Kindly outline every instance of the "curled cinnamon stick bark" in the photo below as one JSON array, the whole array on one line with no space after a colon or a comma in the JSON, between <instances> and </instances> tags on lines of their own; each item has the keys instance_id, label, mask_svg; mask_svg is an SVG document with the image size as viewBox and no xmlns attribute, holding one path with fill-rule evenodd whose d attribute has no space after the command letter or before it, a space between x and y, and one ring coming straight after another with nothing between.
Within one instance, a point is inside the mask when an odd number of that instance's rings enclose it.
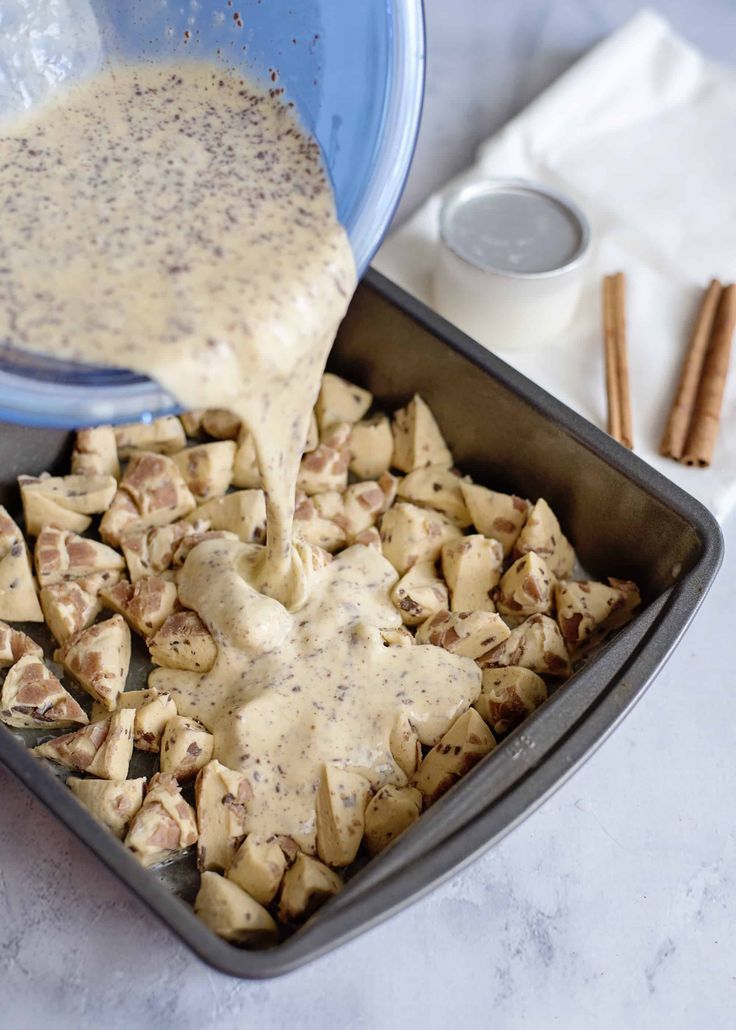
<instances>
[{"instance_id":1,"label":"curled cinnamon stick bark","mask_svg":"<svg viewBox=\"0 0 736 1030\"><path fill-rule=\"evenodd\" d=\"M604 278L603 287L603 309L606 379L608 410L608 433L629 449L633 449L633 435L626 336L625 301L625 278L623 272Z\"/></svg>"},{"instance_id":2,"label":"curled cinnamon stick bark","mask_svg":"<svg viewBox=\"0 0 736 1030\"><path fill-rule=\"evenodd\" d=\"M615 326L615 313L614 294L611 277L605 277L603 283L602 297L607 401L607 432L616 440L621 441L621 423L620 394L618 388L618 373L616 353Z\"/></svg>"},{"instance_id":3,"label":"curled cinnamon stick bark","mask_svg":"<svg viewBox=\"0 0 736 1030\"><path fill-rule=\"evenodd\" d=\"M625 446L633 450L633 433L629 378L625 305L625 275L620 272L615 275L613 284L616 326L616 352L620 398L621 416L621 442Z\"/></svg>"},{"instance_id":4,"label":"curled cinnamon stick bark","mask_svg":"<svg viewBox=\"0 0 736 1030\"><path fill-rule=\"evenodd\" d=\"M689 432L682 459L683 463L690 466L706 467L711 464L718 433L723 396L727 377L734 330L736 326L736 286L732 284L723 289L718 305L708 347L706 352Z\"/></svg>"},{"instance_id":5,"label":"curled cinnamon stick bark","mask_svg":"<svg viewBox=\"0 0 736 1030\"><path fill-rule=\"evenodd\" d=\"M704 293L690 339L686 355L683 363L678 386L660 447L660 454L678 460L682 458L689 428L691 423L705 356L712 331L719 301L724 287L715 278Z\"/></svg>"}]
</instances>

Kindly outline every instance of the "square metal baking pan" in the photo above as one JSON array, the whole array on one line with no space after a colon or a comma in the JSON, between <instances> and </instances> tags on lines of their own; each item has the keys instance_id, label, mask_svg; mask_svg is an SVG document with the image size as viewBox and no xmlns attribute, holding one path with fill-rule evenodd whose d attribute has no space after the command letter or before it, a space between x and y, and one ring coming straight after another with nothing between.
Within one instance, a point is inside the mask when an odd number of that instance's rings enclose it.
<instances>
[{"instance_id":1,"label":"square metal baking pan","mask_svg":"<svg viewBox=\"0 0 736 1030\"><path fill-rule=\"evenodd\" d=\"M418 390L434 410L459 466L481 483L534 498L544 495L555 509L585 568L594 577L613 575L637 580L645 599L642 613L386 851L363 868L340 893L291 936L269 950L247 951L217 938L195 917L189 904L195 884L193 862L148 872L87 813L46 763L38 761L23 743L23 734L0 726L0 759L184 941L209 964L237 977L260 978L282 974L320 955L405 906L480 854L535 808L599 745L646 689L679 640L714 579L724 551L719 527L706 509L629 452L377 274L369 273L356 293L330 359L330 368L372 390L379 405L391 411ZM69 450L69 433L4 426L0 434L0 501L18 512L16 473L64 469Z\"/></svg>"}]
</instances>

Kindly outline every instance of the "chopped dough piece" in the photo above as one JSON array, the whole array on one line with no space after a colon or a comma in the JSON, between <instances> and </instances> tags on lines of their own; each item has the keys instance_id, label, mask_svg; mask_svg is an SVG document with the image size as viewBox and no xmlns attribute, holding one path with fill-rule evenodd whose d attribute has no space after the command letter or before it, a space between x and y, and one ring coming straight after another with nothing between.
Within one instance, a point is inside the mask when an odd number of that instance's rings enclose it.
<instances>
[{"instance_id":1,"label":"chopped dough piece","mask_svg":"<svg viewBox=\"0 0 736 1030\"><path fill-rule=\"evenodd\" d=\"M219 440L236 440L241 432L241 420L227 409L217 408L213 409L207 409L202 413L201 426L207 434Z\"/></svg>"},{"instance_id":2,"label":"chopped dough piece","mask_svg":"<svg viewBox=\"0 0 736 1030\"><path fill-rule=\"evenodd\" d=\"M202 672L209 672L217 657L217 646L209 631L198 615L192 611L174 612L168 617L157 632L147 641L153 664L174 669L181 669Z\"/></svg>"},{"instance_id":3,"label":"chopped dough piece","mask_svg":"<svg viewBox=\"0 0 736 1030\"><path fill-rule=\"evenodd\" d=\"M125 564L124 557L110 547L91 539L85 538L71 531L52 527L45 527L38 535L36 543L34 557L38 582L43 587L71 579L78 579L102 571L124 570Z\"/></svg>"},{"instance_id":4,"label":"chopped dough piece","mask_svg":"<svg viewBox=\"0 0 736 1030\"><path fill-rule=\"evenodd\" d=\"M59 644L62 645L88 627L92 625L103 608L98 596L101 590L118 582L121 577L118 571L104 571L80 578L43 587L40 593L40 600L44 616L48 627Z\"/></svg>"},{"instance_id":5,"label":"chopped dough piece","mask_svg":"<svg viewBox=\"0 0 736 1030\"><path fill-rule=\"evenodd\" d=\"M120 473L120 468L114 428L108 424L96 427L80 429L76 433L74 449L71 458L71 473L75 475L94 476L111 476L118 480Z\"/></svg>"},{"instance_id":6,"label":"chopped dough piece","mask_svg":"<svg viewBox=\"0 0 736 1030\"><path fill-rule=\"evenodd\" d=\"M236 883L259 903L266 905L270 903L278 892L286 869L286 857L276 837L261 837L250 833L237 851L226 873L227 878Z\"/></svg>"},{"instance_id":7,"label":"chopped dough piece","mask_svg":"<svg viewBox=\"0 0 736 1030\"><path fill-rule=\"evenodd\" d=\"M352 425L345 422L340 422L330 426L327 431L321 434L319 443L339 450L349 457L349 441L352 430Z\"/></svg>"},{"instance_id":8,"label":"chopped dough piece","mask_svg":"<svg viewBox=\"0 0 736 1030\"><path fill-rule=\"evenodd\" d=\"M339 522L344 515L344 495L337 491L326 491L326 492L314 495L311 501L319 515L324 518L332 521ZM308 497L303 491L297 491L297 501L302 500Z\"/></svg>"},{"instance_id":9,"label":"chopped dough piece","mask_svg":"<svg viewBox=\"0 0 736 1030\"><path fill-rule=\"evenodd\" d=\"M500 737L511 731L547 699L548 693L544 680L530 669L512 666L504 668L490 668L483 671L481 694L475 703L475 708L494 733Z\"/></svg>"},{"instance_id":10,"label":"chopped dough piece","mask_svg":"<svg viewBox=\"0 0 736 1030\"><path fill-rule=\"evenodd\" d=\"M289 866L294 862L300 850L298 845L292 837L284 835L277 835L276 838L285 856Z\"/></svg>"},{"instance_id":11,"label":"chopped dough piece","mask_svg":"<svg viewBox=\"0 0 736 1030\"><path fill-rule=\"evenodd\" d=\"M142 805L146 782L145 777L120 781L97 779L84 779L69 775L66 781L67 785L94 817L111 831L119 839L123 838L128 825Z\"/></svg>"},{"instance_id":12,"label":"chopped dough piece","mask_svg":"<svg viewBox=\"0 0 736 1030\"><path fill-rule=\"evenodd\" d=\"M321 389L314 409L321 434L325 435L336 423L357 423L371 406L373 398L370 392L347 381L331 373L325 373L322 378Z\"/></svg>"},{"instance_id":13,"label":"chopped dough piece","mask_svg":"<svg viewBox=\"0 0 736 1030\"><path fill-rule=\"evenodd\" d=\"M118 710L128 708L134 710L134 746L140 750L155 753L159 752L163 733L167 723L177 715L176 703L169 695L153 688L138 690L126 691L118 698Z\"/></svg>"},{"instance_id":14,"label":"chopped dough piece","mask_svg":"<svg viewBox=\"0 0 736 1030\"><path fill-rule=\"evenodd\" d=\"M548 675L558 677L567 677L570 672L570 662L563 638L557 625L549 616L537 614L529 617L520 625L512 630L507 640L478 660L483 667L496 667L519 666L530 669L540 675Z\"/></svg>"},{"instance_id":15,"label":"chopped dough piece","mask_svg":"<svg viewBox=\"0 0 736 1030\"><path fill-rule=\"evenodd\" d=\"M415 778L415 786L421 793L426 804L433 803L494 748L495 741L479 714L473 707L459 717L438 743L425 757Z\"/></svg>"},{"instance_id":16,"label":"chopped dough piece","mask_svg":"<svg viewBox=\"0 0 736 1030\"><path fill-rule=\"evenodd\" d=\"M350 456L349 443L351 428L348 423L340 423L331 427L321 443L312 451L305 453L301 460L297 484L297 488L310 495L331 491L344 491L347 486Z\"/></svg>"},{"instance_id":17,"label":"chopped dough piece","mask_svg":"<svg viewBox=\"0 0 736 1030\"><path fill-rule=\"evenodd\" d=\"M625 598L623 606L617 610L606 623L602 630L605 635L627 624L631 619L635 611L640 607L642 600L638 585L633 581L609 577L608 581L610 586L623 591Z\"/></svg>"},{"instance_id":18,"label":"chopped dough piece","mask_svg":"<svg viewBox=\"0 0 736 1030\"><path fill-rule=\"evenodd\" d=\"M553 608L555 579L544 559L534 552L529 552L516 560L502 577L495 598L498 611L505 616L518 622L530 615L538 613L549 613Z\"/></svg>"},{"instance_id":19,"label":"chopped dough piece","mask_svg":"<svg viewBox=\"0 0 736 1030\"><path fill-rule=\"evenodd\" d=\"M210 523L205 519L196 519L190 522L186 521L177 522L167 526L134 530L123 537L121 545L128 567L129 577L132 582L147 576L164 574L170 569L176 551L181 541L186 537L209 529Z\"/></svg>"},{"instance_id":20,"label":"chopped dough piece","mask_svg":"<svg viewBox=\"0 0 736 1030\"><path fill-rule=\"evenodd\" d=\"M164 455L141 451L131 457L118 489L100 524L100 533L103 539L114 546L118 546L123 537L135 530L169 524L193 511L196 506L196 502L173 460Z\"/></svg>"},{"instance_id":21,"label":"chopped dough piece","mask_svg":"<svg viewBox=\"0 0 736 1030\"><path fill-rule=\"evenodd\" d=\"M160 756L161 771L175 776L177 780L182 781L192 778L213 759L214 737L199 723L192 719L177 715L169 720L164 729L161 741Z\"/></svg>"},{"instance_id":22,"label":"chopped dough piece","mask_svg":"<svg viewBox=\"0 0 736 1030\"><path fill-rule=\"evenodd\" d=\"M124 689L130 662L131 648L130 630L119 614L105 621L91 626L55 652L54 656L92 697L103 704L110 711L115 709L119 696Z\"/></svg>"},{"instance_id":23,"label":"chopped dough piece","mask_svg":"<svg viewBox=\"0 0 736 1030\"><path fill-rule=\"evenodd\" d=\"M143 865L148 867L171 858L197 842L197 824L194 810L182 797L178 783L174 777L163 773L157 773L151 779L142 805L132 821L124 843L136 856Z\"/></svg>"},{"instance_id":24,"label":"chopped dough piece","mask_svg":"<svg viewBox=\"0 0 736 1030\"><path fill-rule=\"evenodd\" d=\"M114 712L103 719L92 723L72 733L56 737L34 748L34 753L63 766L101 778L115 780L126 780L133 747L134 710L127 709Z\"/></svg>"},{"instance_id":25,"label":"chopped dough piece","mask_svg":"<svg viewBox=\"0 0 736 1030\"><path fill-rule=\"evenodd\" d=\"M570 651L574 651L595 638L595 643L610 630L621 626L629 619L640 602L638 589L633 582L609 579L608 584L590 581L560 581L556 584L555 595L558 623L564 639Z\"/></svg>"},{"instance_id":26,"label":"chopped dough piece","mask_svg":"<svg viewBox=\"0 0 736 1030\"><path fill-rule=\"evenodd\" d=\"M434 562L422 562L411 567L392 589L391 594L392 602L399 611L403 622L407 625L419 625L437 612L447 608L449 601L447 589L444 583L437 575Z\"/></svg>"},{"instance_id":27,"label":"chopped dough piece","mask_svg":"<svg viewBox=\"0 0 736 1030\"><path fill-rule=\"evenodd\" d=\"M98 751L104 743L109 733L112 716L108 715L101 719L92 721L82 729L63 735L58 736L37 746L32 750L40 757L47 758L62 766L82 772L86 772ZM132 725L133 717L132 712L129 717L131 725L130 751L132 756ZM127 766L121 777L116 779L125 779L127 772Z\"/></svg>"},{"instance_id":28,"label":"chopped dough piece","mask_svg":"<svg viewBox=\"0 0 736 1030\"><path fill-rule=\"evenodd\" d=\"M21 495L23 503L24 519L26 531L29 536L36 535L41 531L44 526L54 526L79 533L85 532L92 523L91 517L66 509L51 498L40 492L35 493L26 491L21 486Z\"/></svg>"},{"instance_id":29,"label":"chopped dough piece","mask_svg":"<svg viewBox=\"0 0 736 1030\"><path fill-rule=\"evenodd\" d=\"M188 437L198 437L202 431L202 420L206 409L192 409L191 411L182 413L179 417L185 432Z\"/></svg>"},{"instance_id":30,"label":"chopped dough piece","mask_svg":"<svg viewBox=\"0 0 736 1030\"><path fill-rule=\"evenodd\" d=\"M398 489L400 478L389 472L385 472L378 477L377 482L384 494L384 499L383 512L387 511L394 503L397 497Z\"/></svg>"},{"instance_id":31,"label":"chopped dough piece","mask_svg":"<svg viewBox=\"0 0 736 1030\"><path fill-rule=\"evenodd\" d=\"M394 447L392 465L405 473L430 465L449 467L453 465L452 456L430 409L417 393L406 407L395 412L392 429L394 438Z\"/></svg>"},{"instance_id":32,"label":"chopped dough piece","mask_svg":"<svg viewBox=\"0 0 736 1030\"><path fill-rule=\"evenodd\" d=\"M420 818L422 807L422 794L416 789L410 786L398 787L387 783L369 802L365 812L365 825L364 842L370 855L376 855Z\"/></svg>"},{"instance_id":33,"label":"chopped dough piece","mask_svg":"<svg viewBox=\"0 0 736 1030\"><path fill-rule=\"evenodd\" d=\"M30 655L43 659L43 649L29 636L23 632L12 628L4 622L0 622L0 669L9 667L13 665L25 656Z\"/></svg>"},{"instance_id":34,"label":"chopped dough piece","mask_svg":"<svg viewBox=\"0 0 736 1030\"><path fill-rule=\"evenodd\" d=\"M107 779L127 779L129 765L132 756L135 715L134 710L119 710L110 714L107 735L86 770L89 775Z\"/></svg>"},{"instance_id":35,"label":"chopped dough piece","mask_svg":"<svg viewBox=\"0 0 736 1030\"><path fill-rule=\"evenodd\" d=\"M515 543L527 518L530 508L529 502L516 496L495 492L485 487L461 480L461 490L473 524L478 531L486 537L498 540L502 544L504 557L510 554Z\"/></svg>"},{"instance_id":36,"label":"chopped dough piece","mask_svg":"<svg viewBox=\"0 0 736 1030\"><path fill-rule=\"evenodd\" d=\"M8 672L0 693L0 721L17 728L57 728L88 724L88 717L80 706L62 685L58 679L44 664L42 659L35 654L25 654Z\"/></svg>"},{"instance_id":37,"label":"chopped dough piece","mask_svg":"<svg viewBox=\"0 0 736 1030\"><path fill-rule=\"evenodd\" d=\"M330 868L316 859L299 852L284 877L278 911L279 920L289 922L307 917L330 897L339 892L343 885L342 879Z\"/></svg>"},{"instance_id":38,"label":"chopped dough piece","mask_svg":"<svg viewBox=\"0 0 736 1030\"><path fill-rule=\"evenodd\" d=\"M213 759L204 766L197 775L195 790L197 817L199 828L198 855L198 869L203 870L222 870L227 869L245 834L246 807L253 793L249 780L244 774L230 769Z\"/></svg>"},{"instance_id":39,"label":"chopped dough piece","mask_svg":"<svg viewBox=\"0 0 736 1030\"><path fill-rule=\"evenodd\" d=\"M380 530L384 556L390 561L401 576L414 565L421 562L435 562L439 557L443 547L447 542L461 537L460 530L440 514L405 502L398 502L383 515Z\"/></svg>"},{"instance_id":40,"label":"chopped dough piece","mask_svg":"<svg viewBox=\"0 0 736 1030\"><path fill-rule=\"evenodd\" d=\"M97 514L106 510L113 498L117 488L117 484L113 476L68 475L61 477L34 477L20 476L18 480L23 482L23 489L30 494L41 493L51 498L67 510L87 515Z\"/></svg>"},{"instance_id":41,"label":"chopped dough piece","mask_svg":"<svg viewBox=\"0 0 736 1030\"><path fill-rule=\"evenodd\" d=\"M321 860L330 866L340 867L349 865L356 856L364 832L364 811L371 793L371 785L366 777L346 769L325 765L322 770L316 801L317 852Z\"/></svg>"},{"instance_id":42,"label":"chopped dough piece","mask_svg":"<svg viewBox=\"0 0 736 1030\"><path fill-rule=\"evenodd\" d=\"M380 533L376 527L372 527L362 531L356 535L353 543L372 548L382 554L382 545Z\"/></svg>"},{"instance_id":43,"label":"chopped dough piece","mask_svg":"<svg viewBox=\"0 0 736 1030\"><path fill-rule=\"evenodd\" d=\"M432 616L419 626L416 636L416 644L429 644L441 647L451 652L476 660L508 638L510 631L503 619L497 614L483 611L465 612L451 612L443 610Z\"/></svg>"},{"instance_id":44,"label":"chopped dough piece","mask_svg":"<svg viewBox=\"0 0 736 1030\"><path fill-rule=\"evenodd\" d=\"M205 541L217 539L234 541L239 539L235 533L223 530L213 530L205 530L184 536L178 544L174 553L172 565L176 568L181 567L184 563L190 552L197 546Z\"/></svg>"},{"instance_id":45,"label":"chopped dough piece","mask_svg":"<svg viewBox=\"0 0 736 1030\"><path fill-rule=\"evenodd\" d=\"M503 563L503 549L500 541L484 537L479 533L452 540L443 545L441 556L442 572L450 591L450 611L480 611L496 612L496 607L492 597L494 589L500 580Z\"/></svg>"},{"instance_id":46,"label":"chopped dough piece","mask_svg":"<svg viewBox=\"0 0 736 1030\"><path fill-rule=\"evenodd\" d=\"M228 440L194 446L180 452L173 458L191 492L199 503L224 495L232 482L236 446L233 441Z\"/></svg>"},{"instance_id":47,"label":"chopped dough piece","mask_svg":"<svg viewBox=\"0 0 736 1030\"><path fill-rule=\"evenodd\" d=\"M471 519L460 486L462 479L459 474L443 465L425 467L414 470L401 480L398 486L398 496L402 499L423 507L427 507L440 512L461 529L471 526Z\"/></svg>"},{"instance_id":48,"label":"chopped dough piece","mask_svg":"<svg viewBox=\"0 0 736 1030\"><path fill-rule=\"evenodd\" d=\"M156 633L174 610L177 600L177 589L175 584L158 576L149 576L138 580L132 584L127 580L122 580L113 586L100 591L100 598L105 606L123 616L133 629L146 638Z\"/></svg>"},{"instance_id":49,"label":"chopped dough piece","mask_svg":"<svg viewBox=\"0 0 736 1030\"><path fill-rule=\"evenodd\" d=\"M349 469L358 478L363 480L376 479L391 467L394 446L390 420L386 415L380 414L371 418L360 421L353 425L349 442L351 457Z\"/></svg>"},{"instance_id":50,"label":"chopped dough piece","mask_svg":"<svg viewBox=\"0 0 736 1030\"><path fill-rule=\"evenodd\" d=\"M18 477L24 514L26 532L30 535L38 535L44 526L53 525L80 533L85 531L91 523L90 515L106 511L116 493L117 483L113 476L70 475L62 477L53 477L46 474L39 477L23 475Z\"/></svg>"},{"instance_id":51,"label":"chopped dough piece","mask_svg":"<svg viewBox=\"0 0 736 1030\"><path fill-rule=\"evenodd\" d=\"M379 632L385 646L413 646L415 643L415 636L403 625L393 629L383 629Z\"/></svg>"},{"instance_id":52,"label":"chopped dough piece","mask_svg":"<svg viewBox=\"0 0 736 1030\"><path fill-rule=\"evenodd\" d=\"M222 530L235 533L243 543L265 543L266 521L265 497L262 490L241 490L208 501L189 516L186 521L209 520L211 530Z\"/></svg>"},{"instance_id":53,"label":"chopped dough piece","mask_svg":"<svg viewBox=\"0 0 736 1030\"><path fill-rule=\"evenodd\" d=\"M397 713L390 733L389 744L392 755L397 764L409 779L413 777L422 759L421 743L415 729L406 715L402 713Z\"/></svg>"},{"instance_id":54,"label":"chopped dough piece","mask_svg":"<svg viewBox=\"0 0 736 1030\"><path fill-rule=\"evenodd\" d=\"M342 496L343 500L342 512L336 516L336 521L344 529L349 543L353 543L357 535L374 525L378 517L388 509L392 501L391 493L395 493L394 477L386 475L383 479L383 483L376 481L367 481L353 484L347 487Z\"/></svg>"},{"instance_id":55,"label":"chopped dough piece","mask_svg":"<svg viewBox=\"0 0 736 1030\"><path fill-rule=\"evenodd\" d=\"M403 625L393 629L381 629L380 634L383 641L386 646L412 646L415 642L415 636Z\"/></svg>"},{"instance_id":56,"label":"chopped dough piece","mask_svg":"<svg viewBox=\"0 0 736 1030\"><path fill-rule=\"evenodd\" d=\"M46 623L58 644L62 645L94 622L102 607L96 595L87 591L77 581L73 580L42 588L40 595L41 606Z\"/></svg>"},{"instance_id":57,"label":"chopped dough piece","mask_svg":"<svg viewBox=\"0 0 736 1030\"><path fill-rule=\"evenodd\" d=\"M172 415L160 417L148 422L139 422L118 425L113 428L119 457L126 459L135 451L146 451L169 455L178 452L186 446L185 431L178 417Z\"/></svg>"},{"instance_id":58,"label":"chopped dough piece","mask_svg":"<svg viewBox=\"0 0 736 1030\"><path fill-rule=\"evenodd\" d=\"M343 548L346 543L346 533L335 521L321 515L313 499L302 492L297 492L294 516L294 533L307 543L321 547L331 553Z\"/></svg>"},{"instance_id":59,"label":"chopped dough piece","mask_svg":"<svg viewBox=\"0 0 736 1030\"><path fill-rule=\"evenodd\" d=\"M214 872L208 871L203 873L199 890L194 905L194 912L214 933L228 941L241 944L266 943L277 936L277 927L272 917L262 905L236 883Z\"/></svg>"},{"instance_id":60,"label":"chopped dough piece","mask_svg":"<svg viewBox=\"0 0 736 1030\"><path fill-rule=\"evenodd\" d=\"M571 573L575 563L575 552L560 528L559 522L544 498L540 498L530 512L528 518L515 543L513 556L517 557L533 551L545 560L554 576L566 579Z\"/></svg>"},{"instance_id":61,"label":"chopped dough piece","mask_svg":"<svg viewBox=\"0 0 736 1030\"><path fill-rule=\"evenodd\" d=\"M43 622L43 616L31 568L30 556L21 531L4 507L0 506L0 619L12 622Z\"/></svg>"}]
</instances>

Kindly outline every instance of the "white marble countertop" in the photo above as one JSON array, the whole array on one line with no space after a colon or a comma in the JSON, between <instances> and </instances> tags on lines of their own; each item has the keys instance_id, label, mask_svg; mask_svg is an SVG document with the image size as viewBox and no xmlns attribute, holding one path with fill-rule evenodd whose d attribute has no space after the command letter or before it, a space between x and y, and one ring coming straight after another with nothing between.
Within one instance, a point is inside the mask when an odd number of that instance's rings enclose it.
<instances>
[{"instance_id":1,"label":"white marble countertop","mask_svg":"<svg viewBox=\"0 0 736 1030\"><path fill-rule=\"evenodd\" d=\"M736 693L733 688L731 584L736 571L735 547L711 593L672 660L630 716L588 763L532 817L458 877L400 915L318 962L276 982L245 983L219 975L202 965L149 914L6 772L0 771L0 1025L16 1030L137 1027L176 1028L356 1028L464 1026L599 1028L668 1026L669 1030L732 1027L736 993L734 906L736 902L736 826L734 822ZM415 164L401 214L470 160L474 147L590 45L636 10L635 0L518 0L513 4L483 0L428 0L429 65L426 115ZM657 5L692 40L715 56L733 59L736 7L730 0L668 0ZM726 528L727 543L736 544L736 522Z\"/></svg>"}]
</instances>

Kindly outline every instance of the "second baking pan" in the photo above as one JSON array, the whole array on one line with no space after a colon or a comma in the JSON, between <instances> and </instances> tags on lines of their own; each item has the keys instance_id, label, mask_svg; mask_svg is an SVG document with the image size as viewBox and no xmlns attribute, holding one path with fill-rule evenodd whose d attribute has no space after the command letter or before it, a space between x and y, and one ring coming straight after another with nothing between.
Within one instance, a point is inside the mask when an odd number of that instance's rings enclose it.
<instances>
[{"instance_id":1,"label":"second baking pan","mask_svg":"<svg viewBox=\"0 0 736 1030\"><path fill-rule=\"evenodd\" d=\"M7 766L167 924L205 961L232 975L255 978L275 976L311 960L411 902L493 843L544 799L591 753L637 700L675 646L711 584L722 557L722 538L713 517L700 505L623 448L378 275L370 273L355 295L331 357L330 369L372 389L380 406L392 410L418 390L433 408L459 466L478 481L496 488L549 499L590 575L634 578L642 588L644 604L641 614L386 851L357 874L342 891L291 937L267 951L244 951L214 936L194 915L190 906L195 880L193 859L152 871L145 869L83 809L51 769L29 753L23 734L0 726L0 756ZM15 475L64 468L70 436L60 431L32 431L4 426L0 432L0 502L18 512Z\"/></svg>"}]
</instances>

